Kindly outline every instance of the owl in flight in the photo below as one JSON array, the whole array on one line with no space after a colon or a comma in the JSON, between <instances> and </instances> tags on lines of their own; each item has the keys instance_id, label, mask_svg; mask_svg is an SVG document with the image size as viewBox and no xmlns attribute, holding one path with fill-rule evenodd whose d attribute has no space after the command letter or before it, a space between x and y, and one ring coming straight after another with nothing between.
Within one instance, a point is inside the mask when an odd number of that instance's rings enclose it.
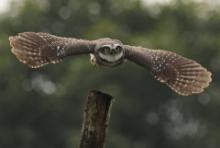
<instances>
[{"instance_id":1,"label":"owl in flight","mask_svg":"<svg viewBox=\"0 0 220 148\"><path fill-rule=\"evenodd\" d=\"M97 65L109 67L114 67L124 63L127 59L150 70L154 78L165 84L178 94L185 96L203 92L204 89L209 86L209 84L211 81L211 73L205 68L195 61L181 56L175 53L169 51L161 50L157 50L149 49L141 47L126 45L120 41L115 39L107 38L103 38L95 40L87 40L72 38L60 37L46 33L24 32L25 33L20 33L16 36L9 37L12 53L16 56L18 60L32 68L38 68L50 63L54 64L61 62L65 58L69 56L73 56L83 54L90 54L92 63Z\"/></svg>"}]
</instances>

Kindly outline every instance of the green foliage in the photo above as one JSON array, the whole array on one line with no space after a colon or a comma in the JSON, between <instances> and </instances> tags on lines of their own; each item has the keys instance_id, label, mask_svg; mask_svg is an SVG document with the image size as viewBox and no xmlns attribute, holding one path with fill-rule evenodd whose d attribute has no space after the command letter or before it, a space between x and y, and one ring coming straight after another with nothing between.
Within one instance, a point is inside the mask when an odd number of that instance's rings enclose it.
<instances>
[{"instance_id":1,"label":"green foliage","mask_svg":"<svg viewBox=\"0 0 220 148\"><path fill-rule=\"evenodd\" d=\"M76 147L79 143L83 106L88 90L93 89L98 89L114 96L115 100L112 111L106 146L108 148L167 148L193 148L197 147L206 148L214 148L220 146L220 119L218 114L220 106L220 76L220 29L220 13L216 11L201 11L202 6L191 3L185 3L180 0L171 5L146 7L140 0L79 0L43 0L25 0L23 4L16 5L20 1L14 1L10 7L14 10L2 15L0 22L0 147L5 148L67 148ZM117 38L128 44L141 45L145 47L167 49L178 53L196 60L213 72L213 83L203 94L186 97L181 97L173 93L170 89L153 79L148 71L130 62L113 69L91 66L89 62L89 56L74 57L65 60L61 63L56 65L49 65L40 69L33 70L18 62L10 52L8 36L24 31L43 31L58 35L92 39L107 37Z\"/></svg>"}]
</instances>

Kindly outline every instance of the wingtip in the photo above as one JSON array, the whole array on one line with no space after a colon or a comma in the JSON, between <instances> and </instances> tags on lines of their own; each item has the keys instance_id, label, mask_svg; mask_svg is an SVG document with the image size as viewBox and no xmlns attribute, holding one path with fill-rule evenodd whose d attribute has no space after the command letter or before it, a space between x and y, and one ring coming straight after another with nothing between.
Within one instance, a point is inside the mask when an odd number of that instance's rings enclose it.
<instances>
[{"instance_id":1,"label":"wingtip","mask_svg":"<svg viewBox=\"0 0 220 148\"><path fill-rule=\"evenodd\" d=\"M212 73L211 72L207 70L209 78L209 83L213 82L212 81Z\"/></svg>"},{"instance_id":2,"label":"wingtip","mask_svg":"<svg viewBox=\"0 0 220 148\"><path fill-rule=\"evenodd\" d=\"M10 46L13 47L13 42L15 38L15 36L9 36L8 40L9 39Z\"/></svg>"},{"instance_id":3,"label":"wingtip","mask_svg":"<svg viewBox=\"0 0 220 148\"><path fill-rule=\"evenodd\" d=\"M11 47L11 49L10 49L13 54L16 55L14 44L15 41L17 36L9 36L9 43Z\"/></svg>"},{"instance_id":4,"label":"wingtip","mask_svg":"<svg viewBox=\"0 0 220 148\"><path fill-rule=\"evenodd\" d=\"M186 96L202 93L210 84L212 80L212 73L195 61L190 59L188 59L177 54L171 52L163 51L157 51L157 52L154 63L154 74L155 78L161 82L162 82L169 86L172 90L181 95Z\"/></svg>"},{"instance_id":5,"label":"wingtip","mask_svg":"<svg viewBox=\"0 0 220 148\"><path fill-rule=\"evenodd\" d=\"M204 82L200 83L200 86L196 85L198 82L193 82L196 84L194 85L198 87L197 89L193 89L191 93L187 92L189 93L180 93L181 95L186 96L194 95L202 93L207 89L212 81L212 73L205 68L203 67L199 64L201 66L201 70L202 69L204 70L202 75L199 76L198 74L198 80L196 81L201 81L199 80L203 81ZM200 79L199 78L200 76Z\"/></svg>"},{"instance_id":6,"label":"wingtip","mask_svg":"<svg viewBox=\"0 0 220 148\"><path fill-rule=\"evenodd\" d=\"M40 51L44 50L41 48L44 48L46 50L50 50L50 47L47 46L47 42L43 39L44 38L37 33L33 32L23 32L18 34L14 36L9 36L9 40L12 54L14 54L19 61L27 65L31 68L38 68L43 66L49 63L57 63L61 61L61 59L58 59L56 56L55 58L53 57L50 59L48 59L47 54L47 52L44 56L43 53Z\"/></svg>"},{"instance_id":7,"label":"wingtip","mask_svg":"<svg viewBox=\"0 0 220 148\"><path fill-rule=\"evenodd\" d=\"M207 84L205 88L204 86L204 89L208 87L212 81L212 73L206 69L207 75Z\"/></svg>"}]
</instances>

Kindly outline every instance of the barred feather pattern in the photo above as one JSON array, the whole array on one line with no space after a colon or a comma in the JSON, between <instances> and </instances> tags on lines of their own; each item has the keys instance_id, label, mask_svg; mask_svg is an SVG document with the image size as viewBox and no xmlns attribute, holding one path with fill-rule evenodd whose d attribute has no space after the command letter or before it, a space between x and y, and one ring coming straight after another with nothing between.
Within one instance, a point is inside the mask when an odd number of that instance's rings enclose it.
<instances>
[{"instance_id":1,"label":"barred feather pattern","mask_svg":"<svg viewBox=\"0 0 220 148\"><path fill-rule=\"evenodd\" d=\"M18 60L32 68L38 68L43 66L49 63L57 63L61 61L62 61L62 56L65 55L65 45L62 39L58 37L45 33L41 33L25 32L26 33L21 33L16 36L9 37L10 44L12 47L11 52L16 56Z\"/></svg>"},{"instance_id":2,"label":"barred feather pattern","mask_svg":"<svg viewBox=\"0 0 220 148\"><path fill-rule=\"evenodd\" d=\"M167 85L178 94L186 96L197 93L200 93L204 91L204 88L208 87L212 79L211 78L211 73L208 71L203 67L201 65L194 61L181 56L175 53L163 50L151 50L152 64L152 73L156 79L163 83Z\"/></svg>"}]
</instances>

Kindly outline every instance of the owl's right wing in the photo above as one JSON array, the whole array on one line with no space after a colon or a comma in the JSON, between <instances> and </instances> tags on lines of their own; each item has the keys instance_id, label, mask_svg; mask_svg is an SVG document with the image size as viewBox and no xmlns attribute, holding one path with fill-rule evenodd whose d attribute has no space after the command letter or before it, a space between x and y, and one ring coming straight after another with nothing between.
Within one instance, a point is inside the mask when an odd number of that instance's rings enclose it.
<instances>
[{"instance_id":1,"label":"owl's right wing","mask_svg":"<svg viewBox=\"0 0 220 148\"><path fill-rule=\"evenodd\" d=\"M17 57L18 60L32 68L38 68L43 66L49 63L56 63L60 62L64 58L68 56L70 56L82 54L87 54L92 53L95 46L93 42L86 40L77 39L71 38L60 37L46 33L41 33L43 32L38 33L32 32L23 32L25 33L20 33L16 36L13 36L9 37L10 44L12 48L11 50L13 54Z\"/></svg>"},{"instance_id":2,"label":"owl's right wing","mask_svg":"<svg viewBox=\"0 0 220 148\"><path fill-rule=\"evenodd\" d=\"M184 57L172 52L163 50L157 50L147 49L142 47L138 47L134 46L124 45L125 50L126 49L125 53L125 58L126 58L140 65L149 69L154 77L161 82L164 83L172 89L172 90L181 95L185 95L185 96L197 93L199 93L203 92L204 88L208 87L212 79L211 78L211 73L205 68L195 61Z\"/></svg>"}]
</instances>

